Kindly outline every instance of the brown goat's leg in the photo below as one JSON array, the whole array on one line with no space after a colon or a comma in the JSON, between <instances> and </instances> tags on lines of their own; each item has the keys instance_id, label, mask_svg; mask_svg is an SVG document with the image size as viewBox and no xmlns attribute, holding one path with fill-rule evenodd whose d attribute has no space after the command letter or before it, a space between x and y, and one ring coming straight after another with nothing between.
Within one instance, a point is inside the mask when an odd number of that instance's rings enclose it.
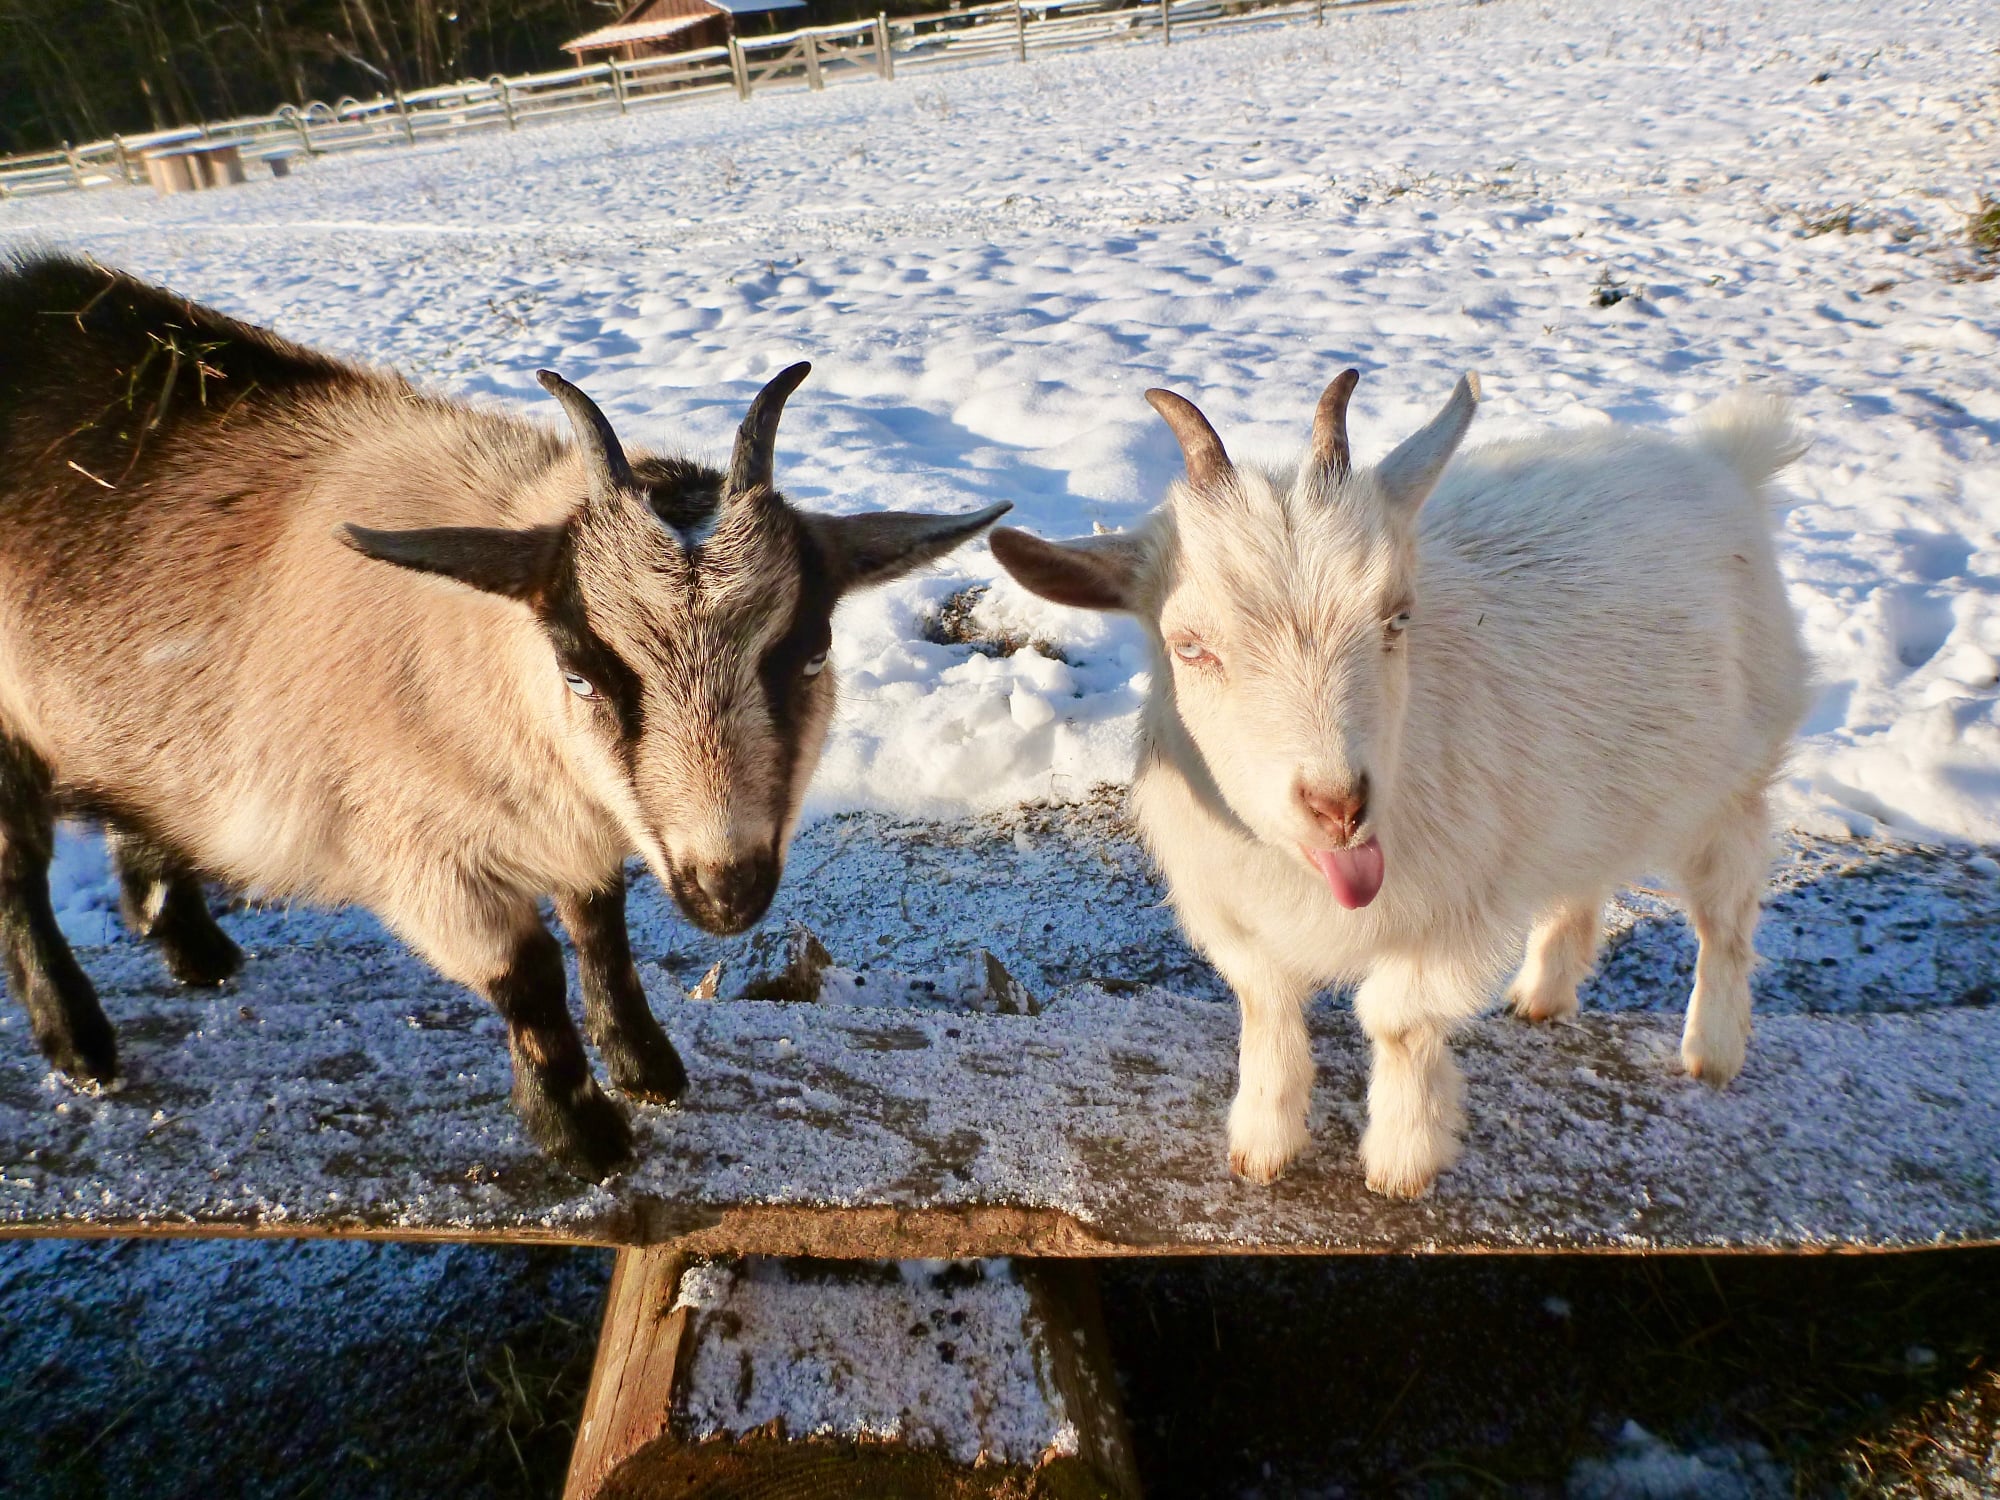
<instances>
[{"instance_id":1,"label":"brown goat's leg","mask_svg":"<svg viewBox=\"0 0 2000 1500\"><path fill-rule=\"evenodd\" d=\"M82 971L55 920L47 878L54 842L52 779L47 766L26 746L0 728L0 956L11 991L27 1010L37 1047L53 1066L75 1079L109 1082L118 1075L115 1036L87 976Z\"/></svg>"},{"instance_id":2,"label":"brown goat's leg","mask_svg":"<svg viewBox=\"0 0 2000 1500\"><path fill-rule=\"evenodd\" d=\"M622 1113L597 1084L565 1001L565 978L559 942L538 923L519 938L506 970L482 988L507 1024L514 1076L512 1101L533 1143L567 1169L591 1181L601 1180L632 1157L633 1134Z\"/></svg>"},{"instance_id":3,"label":"brown goat's leg","mask_svg":"<svg viewBox=\"0 0 2000 1500\"><path fill-rule=\"evenodd\" d=\"M244 954L214 921L200 883L168 853L128 829L107 828L107 837L121 880L121 913L132 932L157 944L172 975L185 984L205 987L219 985L240 970Z\"/></svg>"},{"instance_id":4,"label":"brown goat's leg","mask_svg":"<svg viewBox=\"0 0 2000 1500\"><path fill-rule=\"evenodd\" d=\"M580 896L557 895L556 910L577 948L587 1035L603 1055L612 1082L622 1093L659 1103L672 1103L684 1093L688 1079L681 1059L650 1009L631 953L625 915L626 885L622 869L607 888Z\"/></svg>"}]
</instances>

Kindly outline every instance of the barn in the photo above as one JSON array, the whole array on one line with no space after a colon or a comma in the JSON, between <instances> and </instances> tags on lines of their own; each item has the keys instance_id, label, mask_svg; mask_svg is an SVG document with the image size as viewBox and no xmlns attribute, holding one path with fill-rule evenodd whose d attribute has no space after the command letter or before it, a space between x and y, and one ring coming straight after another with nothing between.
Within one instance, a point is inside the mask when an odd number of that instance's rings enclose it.
<instances>
[{"instance_id":1,"label":"barn","mask_svg":"<svg viewBox=\"0 0 2000 1500\"><path fill-rule=\"evenodd\" d=\"M806 18L806 0L636 0L613 22L562 44L579 65L608 61L629 61L724 45L730 37L774 30L782 21L803 22Z\"/></svg>"}]
</instances>

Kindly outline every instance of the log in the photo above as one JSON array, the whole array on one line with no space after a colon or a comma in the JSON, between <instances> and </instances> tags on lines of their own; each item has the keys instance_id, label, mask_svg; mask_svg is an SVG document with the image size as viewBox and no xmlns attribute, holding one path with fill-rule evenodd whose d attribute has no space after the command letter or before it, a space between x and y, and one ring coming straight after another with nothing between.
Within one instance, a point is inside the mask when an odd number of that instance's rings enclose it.
<instances>
[{"instance_id":1,"label":"log","mask_svg":"<svg viewBox=\"0 0 2000 1500\"><path fill-rule=\"evenodd\" d=\"M752 1259L689 1263L670 1250L628 1250L621 1254L563 1500L676 1500L696 1496L778 1496L799 1500L866 1495L908 1500L1011 1496L1135 1500L1140 1490L1091 1272L1085 1265L994 1261L950 1264L840 1263Z\"/></svg>"}]
</instances>

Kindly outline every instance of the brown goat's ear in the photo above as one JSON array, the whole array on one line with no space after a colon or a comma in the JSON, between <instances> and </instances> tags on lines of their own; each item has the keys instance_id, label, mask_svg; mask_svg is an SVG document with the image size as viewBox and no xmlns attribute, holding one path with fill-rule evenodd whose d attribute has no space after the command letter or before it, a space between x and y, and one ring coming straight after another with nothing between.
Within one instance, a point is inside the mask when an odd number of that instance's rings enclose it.
<instances>
[{"instance_id":1,"label":"brown goat's ear","mask_svg":"<svg viewBox=\"0 0 2000 1500\"><path fill-rule=\"evenodd\" d=\"M1137 584L1144 546L1138 537L1120 534L1102 535L1062 542L1047 541L1015 528L999 528L992 536L993 554L1018 582L1035 594L1061 605L1103 611L1130 611L1136 609Z\"/></svg>"},{"instance_id":2,"label":"brown goat's ear","mask_svg":"<svg viewBox=\"0 0 2000 1500\"><path fill-rule=\"evenodd\" d=\"M848 516L813 516L808 519L826 555L836 585L841 592L885 583L934 561L970 540L1013 507L1004 501L979 512L960 515L936 515L898 512L882 512Z\"/></svg>"},{"instance_id":3,"label":"brown goat's ear","mask_svg":"<svg viewBox=\"0 0 2000 1500\"><path fill-rule=\"evenodd\" d=\"M513 530L501 528L449 527L387 531L348 524L338 532L344 542L366 556L404 568L445 577L491 593L528 602L537 601L553 584L567 529L558 525Z\"/></svg>"}]
</instances>

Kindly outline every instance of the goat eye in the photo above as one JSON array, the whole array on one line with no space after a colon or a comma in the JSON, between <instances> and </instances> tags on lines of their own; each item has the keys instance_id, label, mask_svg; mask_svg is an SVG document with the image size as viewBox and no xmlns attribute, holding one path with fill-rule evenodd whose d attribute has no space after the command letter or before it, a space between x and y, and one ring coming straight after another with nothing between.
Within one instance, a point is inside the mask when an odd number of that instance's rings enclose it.
<instances>
[{"instance_id":1,"label":"goat eye","mask_svg":"<svg viewBox=\"0 0 2000 1500\"><path fill-rule=\"evenodd\" d=\"M1177 641L1173 646L1174 655L1182 661L1191 665L1215 661L1213 654L1198 641Z\"/></svg>"},{"instance_id":2,"label":"goat eye","mask_svg":"<svg viewBox=\"0 0 2000 1500\"><path fill-rule=\"evenodd\" d=\"M802 668L802 675L809 678L818 676L824 669L828 660L828 653L823 651L806 660Z\"/></svg>"},{"instance_id":3,"label":"goat eye","mask_svg":"<svg viewBox=\"0 0 2000 1500\"><path fill-rule=\"evenodd\" d=\"M1386 623L1386 628L1393 633L1399 633L1407 629L1411 621L1411 611L1403 610L1391 617Z\"/></svg>"},{"instance_id":4,"label":"goat eye","mask_svg":"<svg viewBox=\"0 0 2000 1500\"><path fill-rule=\"evenodd\" d=\"M597 696L596 688L585 678L575 672L564 671L564 679L570 690L580 698L591 699Z\"/></svg>"}]
</instances>

